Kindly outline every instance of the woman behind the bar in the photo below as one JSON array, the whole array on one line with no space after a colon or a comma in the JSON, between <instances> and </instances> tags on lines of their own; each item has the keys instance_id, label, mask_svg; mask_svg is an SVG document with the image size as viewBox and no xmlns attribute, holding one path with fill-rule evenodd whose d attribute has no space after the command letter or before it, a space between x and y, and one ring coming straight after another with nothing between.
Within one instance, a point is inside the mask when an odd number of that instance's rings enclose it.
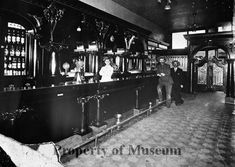
<instances>
[{"instance_id":1,"label":"woman behind the bar","mask_svg":"<svg viewBox=\"0 0 235 167\"><path fill-rule=\"evenodd\" d=\"M80 59L74 59L73 61L76 67L75 68L75 72L74 81L76 81L76 83L84 83L85 79L84 74L84 62Z\"/></svg>"},{"instance_id":2,"label":"woman behind the bar","mask_svg":"<svg viewBox=\"0 0 235 167\"><path fill-rule=\"evenodd\" d=\"M104 60L105 64L105 66L103 66L99 72L100 76L101 74L101 78L100 82L108 82L113 80L112 77L112 75L114 71L114 69L111 65L111 60L109 58L105 58Z\"/></svg>"}]
</instances>

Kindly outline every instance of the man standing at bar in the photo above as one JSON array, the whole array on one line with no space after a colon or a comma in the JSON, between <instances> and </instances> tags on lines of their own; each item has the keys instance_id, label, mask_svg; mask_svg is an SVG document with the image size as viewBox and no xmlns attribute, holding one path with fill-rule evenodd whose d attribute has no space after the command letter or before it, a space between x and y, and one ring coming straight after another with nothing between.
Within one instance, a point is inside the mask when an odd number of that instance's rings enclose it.
<instances>
[{"instance_id":1,"label":"man standing at bar","mask_svg":"<svg viewBox=\"0 0 235 167\"><path fill-rule=\"evenodd\" d=\"M165 57L161 56L158 59L159 63L160 62L157 66L157 76L159 76L158 84L157 86L157 90L160 101L163 101L162 88L165 87L166 93L166 104L168 108L170 107L171 103L171 95L173 80L170 73L170 65L168 64L166 64L166 60Z\"/></svg>"},{"instance_id":2,"label":"man standing at bar","mask_svg":"<svg viewBox=\"0 0 235 167\"><path fill-rule=\"evenodd\" d=\"M181 68L179 68L180 62L176 60L172 61L173 68L171 68L171 75L174 83L172 89L172 97L174 100L176 105L180 105L184 102L181 96L181 88L183 88L183 72Z\"/></svg>"}]
</instances>

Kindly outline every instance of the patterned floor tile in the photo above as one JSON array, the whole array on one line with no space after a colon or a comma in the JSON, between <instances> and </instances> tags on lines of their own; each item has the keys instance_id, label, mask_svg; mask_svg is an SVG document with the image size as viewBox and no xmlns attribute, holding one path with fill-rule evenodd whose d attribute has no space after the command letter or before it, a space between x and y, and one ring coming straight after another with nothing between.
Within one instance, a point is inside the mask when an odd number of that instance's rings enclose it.
<instances>
[{"instance_id":1,"label":"patterned floor tile","mask_svg":"<svg viewBox=\"0 0 235 167\"><path fill-rule=\"evenodd\" d=\"M170 109L165 107L163 107L156 112L115 135L99 146L107 148L108 155L96 155L92 156L85 155L81 155L77 158L63 164L68 167L76 166L84 166L88 167L94 165L94 166L125 167L213 167L234 166L235 162L235 118L231 116L231 107L225 106L220 100L225 98L223 92L217 92L215 93L208 93L198 94L197 96L191 95L186 96L184 105L178 106L172 105ZM165 147L174 151L173 148L181 148L180 155L163 155ZM111 153L114 148L119 149L122 144L126 144L122 155ZM143 149L153 149L145 155L140 148L138 151L138 145L142 145ZM129 155L131 148L134 149L134 153Z\"/></svg>"}]
</instances>

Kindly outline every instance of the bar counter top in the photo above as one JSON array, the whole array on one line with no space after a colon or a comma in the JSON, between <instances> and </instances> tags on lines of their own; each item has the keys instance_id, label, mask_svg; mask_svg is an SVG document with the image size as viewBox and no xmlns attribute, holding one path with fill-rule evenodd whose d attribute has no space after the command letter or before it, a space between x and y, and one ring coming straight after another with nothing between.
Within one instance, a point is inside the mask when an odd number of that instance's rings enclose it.
<instances>
[{"instance_id":1,"label":"bar counter top","mask_svg":"<svg viewBox=\"0 0 235 167\"><path fill-rule=\"evenodd\" d=\"M104 84L110 85L114 85L119 84L122 82L130 82L128 81L138 79L152 77L156 76L154 72L146 72L142 73L130 74L132 73L125 74L121 74L123 75L119 78L115 78L113 81L107 82L93 82L77 83L76 81L72 81L72 78L74 77L66 77L71 79L68 80L70 81L61 82L58 84L52 84L49 86L33 86L25 87L27 86L21 87L12 87L14 88L6 87L0 89L0 94L13 93L26 91L27 92L35 92L35 93L40 90L51 90L67 88L72 88L76 89L78 86L82 86L87 85L87 86L91 85L95 86L96 85L98 89L98 85L106 85ZM122 79L119 79L121 78L122 76Z\"/></svg>"}]
</instances>

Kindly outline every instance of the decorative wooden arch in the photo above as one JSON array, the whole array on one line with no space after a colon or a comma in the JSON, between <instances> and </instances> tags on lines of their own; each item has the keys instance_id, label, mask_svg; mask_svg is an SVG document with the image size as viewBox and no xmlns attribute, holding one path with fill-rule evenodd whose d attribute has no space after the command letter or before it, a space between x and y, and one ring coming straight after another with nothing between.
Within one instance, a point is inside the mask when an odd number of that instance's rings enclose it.
<instances>
[{"instance_id":1,"label":"decorative wooden arch","mask_svg":"<svg viewBox=\"0 0 235 167\"><path fill-rule=\"evenodd\" d=\"M227 60L228 59L230 58L230 54L227 47L223 45L216 45L212 46L208 45L199 45L201 46L197 46L197 47L192 50L194 51L191 51L189 57L192 58L193 58L195 54L199 51L206 49L220 49L224 50L227 56Z\"/></svg>"},{"instance_id":2,"label":"decorative wooden arch","mask_svg":"<svg viewBox=\"0 0 235 167\"><path fill-rule=\"evenodd\" d=\"M226 57L224 57L225 60L230 58L230 54L228 48L226 46L222 45L209 45L203 44L205 45L200 45L195 47L189 54L191 61L191 62L193 65L194 66L195 66L195 62L196 62L194 58L194 57L197 53L198 52L202 50L209 49L207 50L216 49L221 49L226 53ZM225 89L226 86L226 75L224 72L223 81L223 85ZM196 80L195 78L191 81L192 83L190 84L193 84ZM196 77L194 74L192 75L195 77ZM217 62L216 65L218 66ZM225 64L221 65L224 66L224 65ZM194 91L194 88L193 89Z\"/></svg>"},{"instance_id":3,"label":"decorative wooden arch","mask_svg":"<svg viewBox=\"0 0 235 167\"><path fill-rule=\"evenodd\" d=\"M22 18L22 19L24 23L22 23L22 21L16 23L23 25L21 26L23 26L27 29L31 28L29 29L31 29L36 33L37 33L37 29L38 29L36 20L33 16L33 15L21 13L20 12L16 12L13 10L2 8L0 9L0 13L2 13L6 15L14 16L14 15L20 18ZM11 18L10 16L9 18Z\"/></svg>"}]
</instances>

